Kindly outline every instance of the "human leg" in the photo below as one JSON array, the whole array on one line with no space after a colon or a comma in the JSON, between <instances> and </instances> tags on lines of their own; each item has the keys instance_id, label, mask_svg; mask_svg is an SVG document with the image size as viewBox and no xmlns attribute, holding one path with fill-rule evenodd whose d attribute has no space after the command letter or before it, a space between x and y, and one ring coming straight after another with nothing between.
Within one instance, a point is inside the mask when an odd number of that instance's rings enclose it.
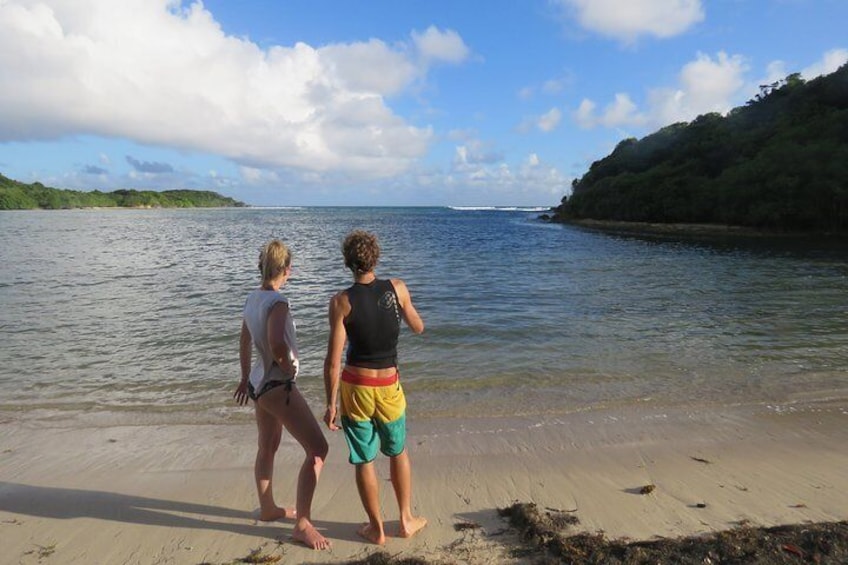
<instances>
[{"instance_id":1,"label":"human leg","mask_svg":"<svg viewBox=\"0 0 848 565\"><path fill-rule=\"evenodd\" d=\"M400 454L390 457L390 474L398 505L400 518L399 536L406 538L413 536L427 524L426 518L412 515L411 502L412 483L411 476L411 466L407 451L405 448Z\"/></svg>"},{"instance_id":2,"label":"human leg","mask_svg":"<svg viewBox=\"0 0 848 565\"><path fill-rule=\"evenodd\" d=\"M296 504L297 516L293 537L302 543L314 549L324 549L330 546L330 542L317 531L311 521L311 506L317 484L328 450L328 446L318 423L308 406L305 400L296 387L292 386L291 390L281 387L269 391L260 398L260 406L272 414L298 442L304 450L305 456L298 475L297 496Z\"/></svg>"},{"instance_id":3,"label":"human leg","mask_svg":"<svg viewBox=\"0 0 848 565\"><path fill-rule=\"evenodd\" d=\"M375 427L380 439L380 450L390 458L390 475L398 505L400 522L399 537L411 537L427 524L426 518L413 516L411 505L412 482L411 477L411 466L406 445L406 402L402 387L399 382L392 386L381 387L375 390L376 401L375 418Z\"/></svg>"},{"instance_id":4,"label":"human leg","mask_svg":"<svg viewBox=\"0 0 848 565\"><path fill-rule=\"evenodd\" d=\"M282 431L282 424L273 415L262 409L257 405L255 411L258 433L258 443L254 469L255 481L260 507L259 519L265 521L271 521L283 518L295 518L295 508L283 508L276 505L273 494L273 484L274 458L280 443Z\"/></svg>"},{"instance_id":5,"label":"human leg","mask_svg":"<svg viewBox=\"0 0 848 565\"><path fill-rule=\"evenodd\" d=\"M356 482L361 501L369 520L358 532L364 538L378 545L384 545L385 537L380 509L378 479L374 463L372 462L356 464Z\"/></svg>"},{"instance_id":6,"label":"human leg","mask_svg":"<svg viewBox=\"0 0 848 565\"><path fill-rule=\"evenodd\" d=\"M370 542L380 545L385 544L385 534L380 510L378 478L374 464L380 445L377 427L374 418L377 387L357 383L353 375L343 372L340 389L341 423L350 453L349 462L355 465L356 482L361 501L369 521L360 528L358 534Z\"/></svg>"}]
</instances>

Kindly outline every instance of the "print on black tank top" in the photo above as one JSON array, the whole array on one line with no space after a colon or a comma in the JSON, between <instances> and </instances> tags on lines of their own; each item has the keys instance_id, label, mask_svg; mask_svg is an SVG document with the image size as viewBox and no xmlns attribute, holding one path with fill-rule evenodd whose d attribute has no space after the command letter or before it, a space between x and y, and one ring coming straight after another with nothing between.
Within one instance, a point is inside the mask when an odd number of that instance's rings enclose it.
<instances>
[{"instance_id":1,"label":"print on black tank top","mask_svg":"<svg viewBox=\"0 0 848 565\"><path fill-rule=\"evenodd\" d=\"M367 284L356 283L346 290L351 307L351 312L344 321L348 342L346 363L353 366L378 369L393 367L397 366L397 346L400 327L400 315L396 293L390 280L377 279Z\"/></svg>"}]
</instances>

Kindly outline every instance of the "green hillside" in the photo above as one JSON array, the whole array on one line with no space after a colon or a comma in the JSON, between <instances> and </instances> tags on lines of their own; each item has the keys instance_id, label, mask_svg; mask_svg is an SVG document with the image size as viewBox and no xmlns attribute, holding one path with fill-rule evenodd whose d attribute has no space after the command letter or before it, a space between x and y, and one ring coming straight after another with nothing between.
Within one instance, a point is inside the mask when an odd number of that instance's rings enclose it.
<instances>
[{"instance_id":1,"label":"green hillside","mask_svg":"<svg viewBox=\"0 0 848 565\"><path fill-rule=\"evenodd\" d=\"M555 220L586 219L662 223L693 223L731 225L773 230L821 232L848 232L848 63L832 74L804 82L797 73L777 83L761 86L761 92L753 99L723 116L714 113L700 116L692 122L671 125L643 138L622 140L610 155L592 164L588 172L573 183L573 193L555 209Z\"/></svg>"},{"instance_id":2,"label":"green hillside","mask_svg":"<svg viewBox=\"0 0 848 565\"><path fill-rule=\"evenodd\" d=\"M60 209L98 207L143 207L180 208L203 207L244 207L244 203L211 191L179 190L156 191L118 190L111 192L92 191L86 192L52 188L39 183L26 184L8 178L0 174L0 210L23 209Z\"/></svg>"}]
</instances>

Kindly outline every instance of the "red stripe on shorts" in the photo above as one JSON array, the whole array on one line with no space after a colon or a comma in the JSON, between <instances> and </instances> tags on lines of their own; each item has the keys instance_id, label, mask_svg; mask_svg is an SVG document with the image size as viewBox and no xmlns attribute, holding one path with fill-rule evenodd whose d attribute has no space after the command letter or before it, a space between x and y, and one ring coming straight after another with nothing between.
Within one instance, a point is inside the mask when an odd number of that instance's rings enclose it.
<instances>
[{"instance_id":1,"label":"red stripe on shorts","mask_svg":"<svg viewBox=\"0 0 848 565\"><path fill-rule=\"evenodd\" d=\"M392 385L398 381L399 375L398 373L388 377L371 377L359 375L346 370L343 370L341 377L342 381L350 384L376 387Z\"/></svg>"}]
</instances>

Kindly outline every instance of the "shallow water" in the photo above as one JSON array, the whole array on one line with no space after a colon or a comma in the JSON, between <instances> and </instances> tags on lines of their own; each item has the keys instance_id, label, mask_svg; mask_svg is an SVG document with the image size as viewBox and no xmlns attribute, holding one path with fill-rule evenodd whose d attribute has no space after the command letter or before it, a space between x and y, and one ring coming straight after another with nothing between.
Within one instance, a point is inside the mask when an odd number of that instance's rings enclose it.
<instances>
[{"instance_id":1,"label":"shallow water","mask_svg":"<svg viewBox=\"0 0 848 565\"><path fill-rule=\"evenodd\" d=\"M293 303L302 355L300 387L315 407L323 405L322 365L326 341L327 299L350 282L341 260L340 241L351 228L377 231L384 251L378 274L405 279L428 328L424 335L401 334L401 374L416 416L548 414L633 402L664 404L761 402L848 396L848 250L843 242L790 239L693 239L614 236L536 221L537 211L431 208L290 208L274 209L25 211L0 214L0 412L46 418L82 414L91 421L133 420L218 422L249 416L249 409L234 409L230 395L238 378L238 335L243 297L258 283L256 265L259 247L272 236L285 240L294 251L294 275L284 291Z\"/></svg>"}]
</instances>

